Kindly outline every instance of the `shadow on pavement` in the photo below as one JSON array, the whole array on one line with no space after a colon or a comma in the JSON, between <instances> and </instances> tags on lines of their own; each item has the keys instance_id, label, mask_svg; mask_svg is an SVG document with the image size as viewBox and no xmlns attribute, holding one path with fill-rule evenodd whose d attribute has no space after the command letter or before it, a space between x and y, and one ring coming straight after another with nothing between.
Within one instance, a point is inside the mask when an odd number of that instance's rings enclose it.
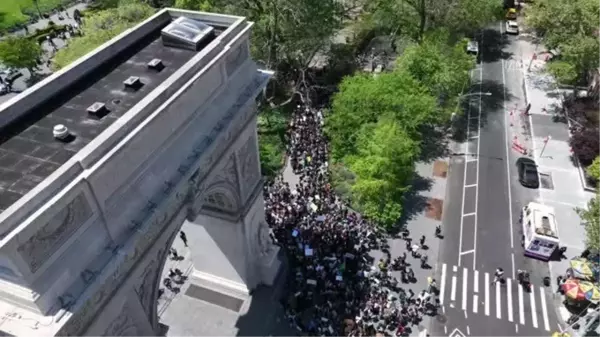
<instances>
[{"instance_id":1,"label":"shadow on pavement","mask_svg":"<svg viewBox=\"0 0 600 337\"><path fill-rule=\"evenodd\" d=\"M481 84L477 83L473 83L469 89L469 93L491 93L491 95L474 95L467 97L461 101L460 108L462 112L457 118L453 124L453 129L451 135L452 140L458 142L464 142L469 135L469 131L473 131L479 122L482 127L486 125L489 113L504 113L505 108L504 104L512 99L512 94L503 84L489 80L484 80ZM479 116L480 104L481 106L481 115Z\"/></svg>"},{"instance_id":2,"label":"shadow on pavement","mask_svg":"<svg viewBox=\"0 0 600 337\"><path fill-rule=\"evenodd\" d=\"M420 194L421 192L428 191L432 188L433 182L432 178L426 178L415 173L410 190L404 195L404 199L401 216L393 230L390 230L391 234L395 234L405 227L408 221L412 220L416 215L427 210L428 204L428 198Z\"/></svg>"},{"instance_id":3,"label":"shadow on pavement","mask_svg":"<svg viewBox=\"0 0 600 337\"><path fill-rule=\"evenodd\" d=\"M501 59L509 59L512 55L512 53L504 51L505 47L507 47L510 42L507 36L503 34L498 31L491 29L486 29L483 33L485 37L485 43L480 43L481 47L481 61L488 63L493 62L499 61Z\"/></svg>"},{"instance_id":4,"label":"shadow on pavement","mask_svg":"<svg viewBox=\"0 0 600 337\"><path fill-rule=\"evenodd\" d=\"M429 163L435 160L443 157L447 157L449 153L448 145L449 139L448 139L446 130L441 129L428 126L421 130L422 137L421 144L421 152L420 156L419 161L426 163Z\"/></svg>"}]
</instances>

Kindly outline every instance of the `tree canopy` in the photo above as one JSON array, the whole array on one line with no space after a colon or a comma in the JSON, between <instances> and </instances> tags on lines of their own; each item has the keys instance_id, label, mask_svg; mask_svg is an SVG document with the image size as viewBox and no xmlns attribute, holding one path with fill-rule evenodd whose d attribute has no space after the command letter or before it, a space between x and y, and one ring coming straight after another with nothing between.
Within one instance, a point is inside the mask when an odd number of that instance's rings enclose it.
<instances>
[{"instance_id":1,"label":"tree canopy","mask_svg":"<svg viewBox=\"0 0 600 337\"><path fill-rule=\"evenodd\" d=\"M558 49L561 53L560 57L552 63L549 69L561 82L574 83L587 80L590 70L597 69L600 64L600 46L598 38L600 15L600 4L595 0L575 0L571 1L549 0L541 0L533 3L527 11L527 23L543 36L544 42L549 49Z\"/></svg>"},{"instance_id":2,"label":"tree canopy","mask_svg":"<svg viewBox=\"0 0 600 337\"><path fill-rule=\"evenodd\" d=\"M144 3L132 1L122 1L118 7L105 9L94 12L93 15L86 16L82 25L82 36L76 37L69 41L66 47L58 51L53 59L52 64L54 69L60 69L95 49L99 46L145 19L154 14L155 9Z\"/></svg>"},{"instance_id":3,"label":"tree canopy","mask_svg":"<svg viewBox=\"0 0 600 337\"><path fill-rule=\"evenodd\" d=\"M600 250L600 194L597 194L593 199L588 202L587 208L583 209L576 209L578 213L585 223L586 237L586 243L587 247L591 249Z\"/></svg>"},{"instance_id":4,"label":"tree canopy","mask_svg":"<svg viewBox=\"0 0 600 337\"><path fill-rule=\"evenodd\" d=\"M426 36L420 44L413 44L407 47L402 54L396 61L396 69L407 73L429 90L430 94L437 98L441 104L454 108L456 103L453 99L458 97L467 86L470 80L469 71L475 67L475 58L465 52L467 41L461 41L455 44L450 43L450 38L448 33L444 31L436 31Z\"/></svg>"},{"instance_id":5,"label":"tree canopy","mask_svg":"<svg viewBox=\"0 0 600 337\"><path fill-rule=\"evenodd\" d=\"M420 125L436 120L436 100L428 93L426 88L421 85L411 77L401 72L394 72L390 73L383 73L375 77L363 74L359 74L345 78L339 87L339 91L334 97L332 103L332 109L326 122L326 126L330 141L330 146L333 157L339 159L354 153L356 149L358 132L363 125L377 122L380 117L385 116L391 117L401 125L406 130L413 135Z\"/></svg>"},{"instance_id":6,"label":"tree canopy","mask_svg":"<svg viewBox=\"0 0 600 337\"><path fill-rule=\"evenodd\" d=\"M471 35L486 25L502 15L502 1L492 0L378 0L366 3L365 7L368 19L372 20L383 33L389 33L393 35L402 34L412 37L416 41L421 41L428 31L446 27L454 36Z\"/></svg>"},{"instance_id":7,"label":"tree canopy","mask_svg":"<svg viewBox=\"0 0 600 337\"><path fill-rule=\"evenodd\" d=\"M400 217L402 209L403 193L408 189L410 180L413 175L414 163L418 155L418 145L402 127L391 118L386 117L376 123L363 125L357 139L357 154L348 156L346 160L350 169L355 175L355 181L351 188L354 204L364 215L387 227L392 226Z\"/></svg>"},{"instance_id":8,"label":"tree canopy","mask_svg":"<svg viewBox=\"0 0 600 337\"><path fill-rule=\"evenodd\" d=\"M0 61L7 66L19 69L26 68L31 71L38 65L38 60L42 57L43 51L39 44L35 41L24 37L17 37L11 35L0 41Z\"/></svg>"}]
</instances>

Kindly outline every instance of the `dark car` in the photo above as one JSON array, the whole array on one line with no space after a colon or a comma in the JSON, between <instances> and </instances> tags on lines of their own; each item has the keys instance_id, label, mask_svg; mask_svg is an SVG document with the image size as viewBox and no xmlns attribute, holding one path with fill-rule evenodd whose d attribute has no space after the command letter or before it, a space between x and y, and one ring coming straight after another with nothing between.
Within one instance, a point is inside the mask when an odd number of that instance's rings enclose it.
<instances>
[{"instance_id":1,"label":"dark car","mask_svg":"<svg viewBox=\"0 0 600 337\"><path fill-rule=\"evenodd\" d=\"M522 157L517 160L517 165L519 181L523 186L531 188L539 188L539 177L536 163L531 159Z\"/></svg>"}]
</instances>

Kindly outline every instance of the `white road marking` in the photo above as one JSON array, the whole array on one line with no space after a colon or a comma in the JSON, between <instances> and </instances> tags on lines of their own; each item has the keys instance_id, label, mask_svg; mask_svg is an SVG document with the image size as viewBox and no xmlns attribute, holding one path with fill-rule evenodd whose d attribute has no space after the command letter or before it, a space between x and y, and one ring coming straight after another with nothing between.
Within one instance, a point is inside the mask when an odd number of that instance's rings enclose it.
<instances>
[{"instance_id":1,"label":"white road marking","mask_svg":"<svg viewBox=\"0 0 600 337\"><path fill-rule=\"evenodd\" d=\"M463 225L464 221L462 216L460 220L459 235L459 252L462 251L462 245ZM468 163L469 161L469 155L468 142L464 142L464 154L465 162ZM471 106L470 103L467 112L467 130L469 130L470 122L470 118ZM461 209L461 213L464 213L465 199L465 192L463 188L462 202ZM467 166L465 163L464 167L463 180L463 184L467 183L466 182L467 176ZM459 253L458 258L458 265L461 266L461 256ZM470 79L473 75L473 69L470 72Z\"/></svg>"},{"instance_id":2,"label":"white road marking","mask_svg":"<svg viewBox=\"0 0 600 337\"><path fill-rule=\"evenodd\" d=\"M515 324L515 328L517 334L518 332L518 324Z\"/></svg>"},{"instance_id":3,"label":"white road marking","mask_svg":"<svg viewBox=\"0 0 600 337\"><path fill-rule=\"evenodd\" d=\"M479 291L479 287L478 278L479 274L478 270L474 270L474 293L478 293Z\"/></svg>"},{"instance_id":4,"label":"white road marking","mask_svg":"<svg viewBox=\"0 0 600 337\"><path fill-rule=\"evenodd\" d=\"M507 300L508 314L508 318L509 322L513 322L513 310L512 291L512 278L511 280L510 278L506 280L507 284L507 293L508 297Z\"/></svg>"},{"instance_id":5,"label":"white road marking","mask_svg":"<svg viewBox=\"0 0 600 337\"><path fill-rule=\"evenodd\" d=\"M478 295L476 294L474 295L473 296L473 312L476 313L478 312Z\"/></svg>"},{"instance_id":6,"label":"white road marking","mask_svg":"<svg viewBox=\"0 0 600 337\"><path fill-rule=\"evenodd\" d=\"M447 334L447 327L448 326L444 325L444 334Z\"/></svg>"},{"instance_id":7,"label":"white road marking","mask_svg":"<svg viewBox=\"0 0 600 337\"><path fill-rule=\"evenodd\" d=\"M514 253L511 253L512 270L512 278L515 279L515 264Z\"/></svg>"},{"instance_id":8,"label":"white road marking","mask_svg":"<svg viewBox=\"0 0 600 337\"><path fill-rule=\"evenodd\" d=\"M501 319L502 315L501 314L501 297L500 286L500 282L496 282L495 284L496 288L495 290L496 294L496 315L498 319Z\"/></svg>"},{"instance_id":9,"label":"white road marking","mask_svg":"<svg viewBox=\"0 0 600 337\"><path fill-rule=\"evenodd\" d=\"M535 301L535 298L533 288L530 292L531 309L532 319L532 325L536 328L538 328L537 313Z\"/></svg>"},{"instance_id":10,"label":"white road marking","mask_svg":"<svg viewBox=\"0 0 600 337\"><path fill-rule=\"evenodd\" d=\"M466 326L467 332L467 334L470 335L470 329L468 325Z\"/></svg>"},{"instance_id":11,"label":"white road marking","mask_svg":"<svg viewBox=\"0 0 600 337\"><path fill-rule=\"evenodd\" d=\"M445 291L445 287L446 271L447 265L444 263L442 266L441 278L440 297L440 304L443 304Z\"/></svg>"},{"instance_id":12,"label":"white road marking","mask_svg":"<svg viewBox=\"0 0 600 337\"><path fill-rule=\"evenodd\" d=\"M574 204L566 202L549 199L546 198L545 201L546 205L548 203L553 204L551 203L560 204L567 206L575 208L577 207L581 208L585 208L587 206L584 204ZM555 192L552 190L544 190L544 193L546 193L546 191ZM540 194L540 198L542 198L541 196L541 192Z\"/></svg>"},{"instance_id":13,"label":"white road marking","mask_svg":"<svg viewBox=\"0 0 600 337\"><path fill-rule=\"evenodd\" d=\"M465 318L468 318L467 311L465 310L463 311L464 313Z\"/></svg>"},{"instance_id":14,"label":"white road marking","mask_svg":"<svg viewBox=\"0 0 600 337\"><path fill-rule=\"evenodd\" d=\"M472 139L478 139L479 137L479 135L475 136L470 136L467 138Z\"/></svg>"},{"instance_id":15,"label":"white road marking","mask_svg":"<svg viewBox=\"0 0 600 337\"><path fill-rule=\"evenodd\" d=\"M455 301L456 293L456 284L457 280L456 279L456 275L453 275L452 277L451 294L451 302L453 302Z\"/></svg>"},{"instance_id":16,"label":"white road marking","mask_svg":"<svg viewBox=\"0 0 600 337\"><path fill-rule=\"evenodd\" d=\"M476 215L474 223L474 239L473 248L475 251L473 255L473 269L476 269L476 258L477 236L477 225L478 219ZM483 89L482 90L483 74L483 68L484 64L482 62L481 66L480 79L479 77L480 83L480 87L479 92L481 93ZM478 118L481 119L482 99L482 93L479 96L479 101ZM475 213L477 213L478 207L478 187L477 185L475 196ZM477 162L476 175L476 182L478 185L479 179L479 162ZM480 150L480 136L477 139L477 155L479 158ZM480 135L481 125L478 121L478 135ZM482 40L483 38L483 31L482 33Z\"/></svg>"},{"instance_id":17,"label":"white road marking","mask_svg":"<svg viewBox=\"0 0 600 337\"><path fill-rule=\"evenodd\" d=\"M508 225L509 225L511 249L514 249L514 237L512 219L513 219L512 208L511 184L509 152L509 147L508 143L510 138L508 134L508 129L506 126L509 125L507 119L510 117L505 113L505 138L506 162L507 178L508 192L509 218ZM503 105L505 111L506 109L506 83L504 67L504 59L501 58L502 66L502 73L503 95ZM515 268L513 263L512 272L513 278L515 273ZM502 34L502 25L504 24L500 23L500 31Z\"/></svg>"},{"instance_id":18,"label":"white road marking","mask_svg":"<svg viewBox=\"0 0 600 337\"><path fill-rule=\"evenodd\" d=\"M469 213L463 214L463 217L471 216L475 216L477 214L474 212Z\"/></svg>"},{"instance_id":19,"label":"white road marking","mask_svg":"<svg viewBox=\"0 0 600 337\"><path fill-rule=\"evenodd\" d=\"M472 159L467 159L466 161L467 163L471 162L475 162L478 161L478 158L470 158Z\"/></svg>"},{"instance_id":20,"label":"white road marking","mask_svg":"<svg viewBox=\"0 0 600 337\"><path fill-rule=\"evenodd\" d=\"M465 268L463 268L463 275L462 294L462 310L465 310L465 314L466 316L467 304L467 294L468 274L468 270Z\"/></svg>"},{"instance_id":21,"label":"white road marking","mask_svg":"<svg viewBox=\"0 0 600 337\"><path fill-rule=\"evenodd\" d=\"M470 185L465 185L464 187L465 189L468 188L475 187L478 185L476 184L468 184Z\"/></svg>"},{"instance_id":22,"label":"white road marking","mask_svg":"<svg viewBox=\"0 0 600 337\"><path fill-rule=\"evenodd\" d=\"M519 323L522 325L526 324L525 323L524 306L523 301L523 290L521 286L519 285L517 286L518 290L519 310Z\"/></svg>"},{"instance_id":23,"label":"white road marking","mask_svg":"<svg viewBox=\"0 0 600 337\"><path fill-rule=\"evenodd\" d=\"M453 266L453 271L455 274L458 270L458 267L457 266Z\"/></svg>"},{"instance_id":24,"label":"white road marking","mask_svg":"<svg viewBox=\"0 0 600 337\"><path fill-rule=\"evenodd\" d=\"M485 286L484 284L485 290L485 315L488 316L489 316L490 310L490 302L489 289L490 283L489 279L489 275L486 271L485 276Z\"/></svg>"},{"instance_id":25,"label":"white road marking","mask_svg":"<svg viewBox=\"0 0 600 337\"><path fill-rule=\"evenodd\" d=\"M542 313L544 325L544 327L546 331L550 331L550 329L548 315L546 304L546 301L544 289L541 286L540 289L541 303L542 309Z\"/></svg>"},{"instance_id":26,"label":"white road marking","mask_svg":"<svg viewBox=\"0 0 600 337\"><path fill-rule=\"evenodd\" d=\"M460 255L464 255L474 253L474 250L468 250L470 251L461 252Z\"/></svg>"}]
</instances>

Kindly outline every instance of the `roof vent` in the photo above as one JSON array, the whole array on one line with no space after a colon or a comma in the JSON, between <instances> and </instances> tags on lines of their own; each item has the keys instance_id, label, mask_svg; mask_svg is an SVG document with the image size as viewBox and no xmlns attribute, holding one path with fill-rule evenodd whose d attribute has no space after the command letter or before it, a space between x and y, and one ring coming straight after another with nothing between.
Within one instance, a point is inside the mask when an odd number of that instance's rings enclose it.
<instances>
[{"instance_id":1,"label":"roof vent","mask_svg":"<svg viewBox=\"0 0 600 337\"><path fill-rule=\"evenodd\" d=\"M123 83L124 84L126 89L130 89L134 91L135 91L142 87L143 85L139 77L135 76L130 76L130 77L126 79Z\"/></svg>"},{"instance_id":2,"label":"roof vent","mask_svg":"<svg viewBox=\"0 0 600 337\"><path fill-rule=\"evenodd\" d=\"M208 25L196 20L184 17L180 17L161 30L162 40L164 45L169 46L183 48L196 51L200 49L204 42L214 35L214 28Z\"/></svg>"},{"instance_id":3,"label":"roof vent","mask_svg":"<svg viewBox=\"0 0 600 337\"><path fill-rule=\"evenodd\" d=\"M156 58L147 63L148 68L149 68L156 71L161 71L165 67L161 59Z\"/></svg>"},{"instance_id":4,"label":"roof vent","mask_svg":"<svg viewBox=\"0 0 600 337\"><path fill-rule=\"evenodd\" d=\"M92 116L100 119L101 118L107 115L109 111L108 110L105 104L101 102L96 102L91 105L91 106L87 108L87 112Z\"/></svg>"},{"instance_id":5,"label":"roof vent","mask_svg":"<svg viewBox=\"0 0 600 337\"><path fill-rule=\"evenodd\" d=\"M54 138L61 140L66 138L69 134L69 130L68 129L65 125L60 124L53 126L53 134Z\"/></svg>"}]
</instances>

